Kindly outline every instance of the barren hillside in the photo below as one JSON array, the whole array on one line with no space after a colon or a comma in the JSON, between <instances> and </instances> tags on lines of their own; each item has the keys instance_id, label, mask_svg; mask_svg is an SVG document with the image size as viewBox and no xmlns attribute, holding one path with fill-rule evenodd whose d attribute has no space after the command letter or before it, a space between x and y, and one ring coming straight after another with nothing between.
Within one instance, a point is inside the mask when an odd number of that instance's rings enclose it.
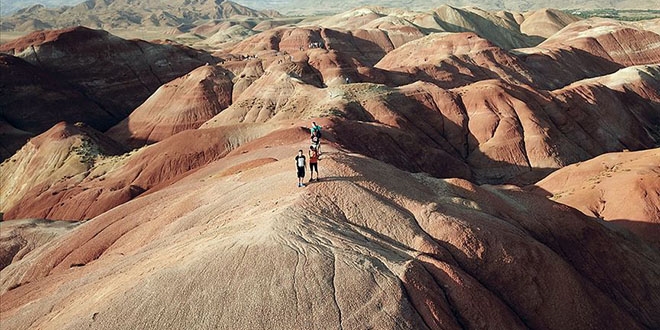
<instances>
[{"instance_id":1,"label":"barren hillside","mask_svg":"<svg viewBox=\"0 0 660 330\"><path fill-rule=\"evenodd\" d=\"M190 40L188 47L171 40L127 40L108 32L81 27L36 32L0 46L0 131L3 161L0 167L0 319L3 329L271 329L276 328L419 329L660 329L660 256L658 232L660 117L660 38L657 20L633 23L598 18L582 19L553 10L519 13L439 6L427 11L385 8L359 8L328 16L309 18L212 19L173 29L172 35ZM310 128L313 121L322 127L318 180L311 181L308 163L300 187L294 158L300 149L311 161ZM91 8L113 6L113 1L86 3Z\"/></svg>"}]
</instances>

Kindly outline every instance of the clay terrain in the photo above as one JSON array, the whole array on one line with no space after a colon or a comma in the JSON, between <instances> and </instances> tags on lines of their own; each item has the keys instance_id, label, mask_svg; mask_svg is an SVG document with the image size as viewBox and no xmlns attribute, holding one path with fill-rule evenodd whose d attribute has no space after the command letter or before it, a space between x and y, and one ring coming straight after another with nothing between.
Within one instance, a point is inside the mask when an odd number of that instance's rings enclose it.
<instances>
[{"instance_id":1,"label":"clay terrain","mask_svg":"<svg viewBox=\"0 0 660 330\"><path fill-rule=\"evenodd\" d=\"M584 19L552 8L521 12L439 6L426 10L362 7L331 15L292 17L227 2L189 1L164 11L159 2L109 1L86 1L87 11L107 13L97 17L105 23L122 3L126 14L151 12L169 31L166 39L131 39L103 30L112 26L49 26L0 45L0 329L660 329L660 127L660 20L627 22L603 18ZM312 121L323 127L318 181L311 181L308 168L303 187L297 186L294 158L300 148L308 158ZM67 8L85 13L81 5ZM135 16L131 24L146 24Z\"/></svg>"}]
</instances>

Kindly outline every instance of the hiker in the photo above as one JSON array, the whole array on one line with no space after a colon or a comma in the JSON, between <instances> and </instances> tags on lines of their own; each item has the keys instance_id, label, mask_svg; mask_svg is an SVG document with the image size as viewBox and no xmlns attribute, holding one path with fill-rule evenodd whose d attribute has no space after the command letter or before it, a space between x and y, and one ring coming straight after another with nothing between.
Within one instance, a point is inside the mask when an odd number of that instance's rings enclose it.
<instances>
[{"instance_id":1,"label":"hiker","mask_svg":"<svg viewBox=\"0 0 660 330\"><path fill-rule=\"evenodd\" d=\"M303 182L305 175L306 158L303 154L303 150L298 150L298 154L295 158L296 165L297 169L298 185L298 187L303 187L305 186Z\"/></svg>"},{"instance_id":2,"label":"hiker","mask_svg":"<svg viewBox=\"0 0 660 330\"><path fill-rule=\"evenodd\" d=\"M310 171L310 179L309 183L314 181L314 172L316 172L316 179L317 183L319 181L318 166L318 154L316 149L314 146L310 146L309 155L310 161L309 159Z\"/></svg>"},{"instance_id":3,"label":"hiker","mask_svg":"<svg viewBox=\"0 0 660 330\"><path fill-rule=\"evenodd\" d=\"M315 123L317 122L312 122L312 126L310 130L311 138L311 142L318 154L319 155L321 154L320 147L320 140L322 135L321 132L321 126L317 124Z\"/></svg>"},{"instance_id":4,"label":"hiker","mask_svg":"<svg viewBox=\"0 0 660 330\"><path fill-rule=\"evenodd\" d=\"M312 135L311 139L311 143L310 148L314 148L317 152L318 153L319 153L320 145L320 140L318 136L314 135Z\"/></svg>"}]
</instances>

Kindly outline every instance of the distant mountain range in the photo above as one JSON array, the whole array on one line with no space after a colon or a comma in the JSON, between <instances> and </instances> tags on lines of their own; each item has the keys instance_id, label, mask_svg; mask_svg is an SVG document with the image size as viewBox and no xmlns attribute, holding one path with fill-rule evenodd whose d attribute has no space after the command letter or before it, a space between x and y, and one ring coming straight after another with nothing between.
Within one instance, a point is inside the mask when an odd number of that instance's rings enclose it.
<instances>
[{"instance_id":1,"label":"distant mountain range","mask_svg":"<svg viewBox=\"0 0 660 330\"><path fill-rule=\"evenodd\" d=\"M21 9L29 7L34 5L41 4L47 7L53 8L61 6L69 5L73 5L83 2L80 0L0 0L0 14L3 16L12 14L16 12Z\"/></svg>"},{"instance_id":2,"label":"distant mountain range","mask_svg":"<svg viewBox=\"0 0 660 330\"><path fill-rule=\"evenodd\" d=\"M271 10L257 11L230 1L216 0L175 0L171 1L149 0L137 2L129 0L89 0L73 6L64 6L56 8L50 8L43 5L35 5L26 8L20 9L12 15L2 18L2 30L29 31L42 29L61 28L80 25L95 28L108 29L129 28L137 26L146 27L167 27L204 21L230 18L235 17L260 17L264 18L281 16L278 12Z\"/></svg>"},{"instance_id":3,"label":"distant mountain range","mask_svg":"<svg viewBox=\"0 0 660 330\"><path fill-rule=\"evenodd\" d=\"M424 10L438 7L444 4L455 6L476 6L485 9L525 11L548 7L549 6L560 9L596 9L603 8L626 9L655 9L660 8L660 0L558 0L551 3L540 0L365 0L343 1L326 1L323 6L318 6L318 1L310 0L237 0L241 5L260 10L276 10L287 15L303 15L335 13L362 6L377 6L394 7L412 10ZM3 16L13 14L20 10L38 4L51 8L81 4L82 0L1 0L0 12ZM141 4L164 6L181 7L194 7L198 4L202 4L215 1L173 0L175 1L142 1ZM89 0L85 2L100 5L118 3L129 8L133 8L137 6L129 1L99 0Z\"/></svg>"},{"instance_id":4,"label":"distant mountain range","mask_svg":"<svg viewBox=\"0 0 660 330\"><path fill-rule=\"evenodd\" d=\"M21 329L31 325L43 329L186 329L190 327L249 330L342 328L347 329L660 329L660 175L660 51L660 20L625 22L601 18L581 19L558 10L494 11L444 6L426 11L362 7L327 17L213 20L189 30L191 34L209 35L215 49L211 54L167 40L126 39L102 30L81 27L35 32L0 45L0 318L3 329ZM309 147L309 125L314 121L323 127L322 154L316 179L293 167L295 154ZM202 6L202 0L179 1L181 7L224 17L239 5ZM252 33L241 41L223 42L216 31L227 37ZM124 7L124 18L144 12ZM87 8L90 18L103 8Z\"/></svg>"},{"instance_id":5,"label":"distant mountain range","mask_svg":"<svg viewBox=\"0 0 660 330\"><path fill-rule=\"evenodd\" d=\"M318 13L336 13L362 6L382 6L413 10L429 10L445 4L457 7L473 6L489 10L501 10L524 11L550 7L560 9L599 9L603 8L624 9L655 9L660 8L660 0L558 0L550 2L542 0L364 0L342 1L326 1L326 6L318 6L318 1L312 0L237 0L243 5L257 9L273 9L288 15Z\"/></svg>"}]
</instances>

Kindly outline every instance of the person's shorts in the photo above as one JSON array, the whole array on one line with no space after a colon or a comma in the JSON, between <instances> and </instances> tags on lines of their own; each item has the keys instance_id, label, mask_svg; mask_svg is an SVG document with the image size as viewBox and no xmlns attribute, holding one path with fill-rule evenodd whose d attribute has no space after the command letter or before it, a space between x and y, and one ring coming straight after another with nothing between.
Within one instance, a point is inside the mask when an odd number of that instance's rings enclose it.
<instances>
[{"instance_id":1,"label":"person's shorts","mask_svg":"<svg viewBox=\"0 0 660 330\"><path fill-rule=\"evenodd\" d=\"M318 168L317 163L312 163L308 164L310 165L310 172L316 171L317 172L318 172Z\"/></svg>"},{"instance_id":2,"label":"person's shorts","mask_svg":"<svg viewBox=\"0 0 660 330\"><path fill-rule=\"evenodd\" d=\"M297 177L300 178L304 178L305 176L305 167L297 167Z\"/></svg>"}]
</instances>

